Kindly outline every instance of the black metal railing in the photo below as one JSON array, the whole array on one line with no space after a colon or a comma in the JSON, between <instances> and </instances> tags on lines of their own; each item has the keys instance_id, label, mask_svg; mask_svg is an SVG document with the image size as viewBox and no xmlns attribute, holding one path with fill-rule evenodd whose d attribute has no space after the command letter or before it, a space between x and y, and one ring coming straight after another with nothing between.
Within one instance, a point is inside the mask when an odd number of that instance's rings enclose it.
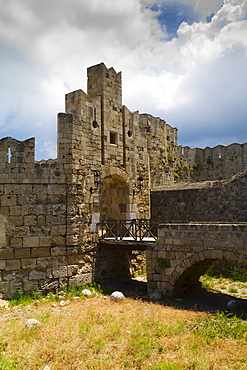
<instances>
[{"instance_id":1,"label":"black metal railing","mask_svg":"<svg viewBox=\"0 0 247 370\"><path fill-rule=\"evenodd\" d=\"M158 235L157 237L158 222L154 220L148 219L134 219L130 220L106 220L102 221L99 225L99 231L100 239L125 240L144 241L145 238L151 238L157 241Z\"/></svg>"}]
</instances>

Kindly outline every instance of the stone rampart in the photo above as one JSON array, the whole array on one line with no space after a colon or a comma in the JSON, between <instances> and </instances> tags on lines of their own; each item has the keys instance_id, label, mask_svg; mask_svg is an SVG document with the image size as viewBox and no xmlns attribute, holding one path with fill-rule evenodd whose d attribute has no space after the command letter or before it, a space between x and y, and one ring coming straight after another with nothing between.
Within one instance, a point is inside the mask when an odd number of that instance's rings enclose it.
<instances>
[{"instance_id":1,"label":"stone rampart","mask_svg":"<svg viewBox=\"0 0 247 370\"><path fill-rule=\"evenodd\" d=\"M151 212L152 218L162 222L188 222L192 221L197 222L247 222L247 202L246 198L247 178L247 171L246 171L235 176L228 180L217 181L189 184L180 184L175 187L168 190L153 192L151 194Z\"/></svg>"},{"instance_id":2,"label":"stone rampart","mask_svg":"<svg viewBox=\"0 0 247 370\"><path fill-rule=\"evenodd\" d=\"M247 169L247 143L240 144L238 143L234 143L230 145L220 145L213 147L200 148L180 147L178 149L178 155L180 163L177 168L177 177L179 181L188 181L197 182L211 180L221 180L230 178L237 173L242 172Z\"/></svg>"}]
</instances>

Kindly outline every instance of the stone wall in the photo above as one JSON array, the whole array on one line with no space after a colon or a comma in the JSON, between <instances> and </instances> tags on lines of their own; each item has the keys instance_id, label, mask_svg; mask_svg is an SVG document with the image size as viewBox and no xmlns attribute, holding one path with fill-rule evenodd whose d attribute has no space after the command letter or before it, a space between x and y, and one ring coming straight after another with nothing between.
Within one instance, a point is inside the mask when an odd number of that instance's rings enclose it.
<instances>
[{"instance_id":1,"label":"stone wall","mask_svg":"<svg viewBox=\"0 0 247 370\"><path fill-rule=\"evenodd\" d=\"M247 227L247 223L239 224L203 224L195 223L193 224L166 224L160 225L158 234L159 242L155 244L154 248L146 251L147 259L147 267L148 289L150 293L156 290L162 291L166 295L175 295L179 293L191 291L200 286L198 278L203 275L211 264L216 260L226 260L231 261L243 267L247 266L247 242L246 237Z\"/></svg>"},{"instance_id":2,"label":"stone wall","mask_svg":"<svg viewBox=\"0 0 247 370\"><path fill-rule=\"evenodd\" d=\"M64 184L10 184L0 184L1 203L0 264L0 290L3 297L8 297L18 290L31 291L40 289L49 290L49 286L53 288L58 287L62 284L66 286L81 283L88 283L92 281L93 263L93 255L91 251L95 246L89 232L86 237L79 229L86 230L84 217L77 214L72 210L74 205L78 204L78 189ZM76 223L73 217L77 218Z\"/></svg>"},{"instance_id":3,"label":"stone wall","mask_svg":"<svg viewBox=\"0 0 247 370\"><path fill-rule=\"evenodd\" d=\"M140 128L142 134L138 141L142 142L141 146L144 142L147 149L150 175L150 188L156 190L163 189L164 186L173 185L175 181L175 169L178 162L177 129L172 127L166 123L166 121L148 114L142 114L139 116Z\"/></svg>"},{"instance_id":4,"label":"stone wall","mask_svg":"<svg viewBox=\"0 0 247 370\"><path fill-rule=\"evenodd\" d=\"M193 182L198 182L210 180L221 180L230 178L237 173L242 172L247 169L247 143L240 144L234 143L228 146L224 145L219 145L215 147L207 147L203 149L199 148L181 147L178 148L178 152L179 164L177 165L175 170L176 174L177 182L182 182L186 181Z\"/></svg>"},{"instance_id":5,"label":"stone wall","mask_svg":"<svg viewBox=\"0 0 247 370\"><path fill-rule=\"evenodd\" d=\"M247 202L246 198L247 176L247 171L235 176L228 180L206 182L186 185L182 184L178 185L171 190L151 192L151 214L153 219L163 222L188 222L192 221L213 222L247 222Z\"/></svg>"}]
</instances>

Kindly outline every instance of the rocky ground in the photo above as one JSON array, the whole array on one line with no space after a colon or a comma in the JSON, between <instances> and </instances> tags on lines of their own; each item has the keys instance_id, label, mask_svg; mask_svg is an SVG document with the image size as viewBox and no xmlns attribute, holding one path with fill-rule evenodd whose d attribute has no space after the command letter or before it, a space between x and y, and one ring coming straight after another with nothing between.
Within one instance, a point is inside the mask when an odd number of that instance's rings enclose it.
<instances>
[{"instance_id":1,"label":"rocky ground","mask_svg":"<svg viewBox=\"0 0 247 370\"><path fill-rule=\"evenodd\" d=\"M202 311L209 311L214 312L218 310L226 310L228 302L231 300L236 300L241 310L243 310L247 313L247 283L237 282L232 282L226 279L217 279L211 278L207 283L207 289L203 288L185 295L181 297L172 299L168 298L164 300L164 304L167 305L185 309L192 309ZM148 299L146 278L142 276L134 279L119 282L117 281L108 285L108 290L119 290L124 293L124 296L136 298Z\"/></svg>"},{"instance_id":2,"label":"rocky ground","mask_svg":"<svg viewBox=\"0 0 247 370\"><path fill-rule=\"evenodd\" d=\"M172 299L168 298L161 302L167 305L187 309L191 309L203 311L212 311L223 310L227 308L227 303L231 300L235 300L238 302L240 309L245 311L247 314L247 283L239 282L232 282L226 279L217 279L211 278L207 280L203 277L201 280L203 285L207 287L207 289L203 288L198 290L199 291L189 293L181 297ZM120 281L116 281L113 283L102 286L109 294L114 290L121 291L126 297L130 297L137 299L150 300L147 291L147 285L145 277L141 276L134 279L128 279ZM0 309L8 307L8 303L6 300L0 299Z\"/></svg>"}]
</instances>

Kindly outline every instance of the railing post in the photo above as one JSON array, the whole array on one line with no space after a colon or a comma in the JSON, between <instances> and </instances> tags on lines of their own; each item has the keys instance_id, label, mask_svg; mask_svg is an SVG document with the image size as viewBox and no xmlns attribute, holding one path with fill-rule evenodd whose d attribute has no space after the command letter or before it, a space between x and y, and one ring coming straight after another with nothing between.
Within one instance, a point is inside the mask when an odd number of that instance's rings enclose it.
<instances>
[{"instance_id":1,"label":"railing post","mask_svg":"<svg viewBox=\"0 0 247 370\"><path fill-rule=\"evenodd\" d=\"M119 222L117 219L116 224L117 222L117 227L116 240L118 240L119 234Z\"/></svg>"}]
</instances>

